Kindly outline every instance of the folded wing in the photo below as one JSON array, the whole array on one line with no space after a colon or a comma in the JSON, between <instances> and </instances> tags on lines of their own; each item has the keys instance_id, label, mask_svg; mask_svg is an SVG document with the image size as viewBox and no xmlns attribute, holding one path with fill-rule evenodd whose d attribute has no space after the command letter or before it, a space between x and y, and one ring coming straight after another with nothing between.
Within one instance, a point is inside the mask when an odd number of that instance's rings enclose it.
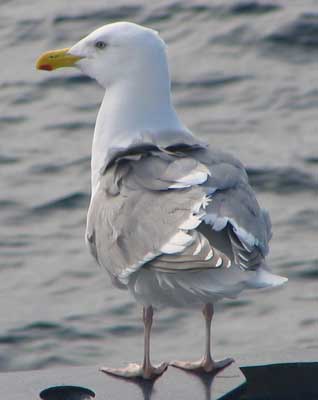
<instances>
[{"instance_id":1,"label":"folded wing","mask_svg":"<svg viewBox=\"0 0 318 400\"><path fill-rule=\"evenodd\" d=\"M101 175L98 188L91 201L88 214L86 238L92 253L98 262L107 269L115 283L126 285L131 274L143 267L172 273L182 270L199 270L213 268L230 268L234 264L244 270L255 270L261 265L268 250L268 242L270 238L270 223L267 214L259 208L253 192L248 183L246 173L240 162L225 153L214 153L204 148L185 146L176 146L172 149L151 147L143 148L139 146L137 150L131 149L126 153L121 153Z\"/></svg>"}]
</instances>

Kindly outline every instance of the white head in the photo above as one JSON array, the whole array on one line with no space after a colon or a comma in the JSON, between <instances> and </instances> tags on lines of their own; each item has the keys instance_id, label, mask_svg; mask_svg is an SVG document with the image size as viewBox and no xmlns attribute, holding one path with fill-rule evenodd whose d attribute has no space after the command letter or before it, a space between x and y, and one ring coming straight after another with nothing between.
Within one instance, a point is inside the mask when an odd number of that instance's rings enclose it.
<instances>
[{"instance_id":1,"label":"white head","mask_svg":"<svg viewBox=\"0 0 318 400\"><path fill-rule=\"evenodd\" d=\"M149 69L153 69L154 65L159 63L163 73L167 73L167 66L165 50L165 44L156 31L128 22L119 22L107 25L96 30L70 48L69 53L83 58L77 62L78 67L86 74L91 77L96 79L105 89L114 83L122 80L131 79L142 74L148 73Z\"/></svg>"},{"instance_id":2,"label":"white head","mask_svg":"<svg viewBox=\"0 0 318 400\"><path fill-rule=\"evenodd\" d=\"M81 40L69 49L58 50L46 53L40 57L36 65L40 69L52 70L60 67L71 66L78 67L82 72L98 81L103 87L107 88L117 82L128 79L133 79L139 76L146 78L149 73L153 75L160 73L160 75L165 75L165 81L169 76L165 48L165 44L156 31L130 22L117 22L100 27Z\"/></svg>"}]
</instances>

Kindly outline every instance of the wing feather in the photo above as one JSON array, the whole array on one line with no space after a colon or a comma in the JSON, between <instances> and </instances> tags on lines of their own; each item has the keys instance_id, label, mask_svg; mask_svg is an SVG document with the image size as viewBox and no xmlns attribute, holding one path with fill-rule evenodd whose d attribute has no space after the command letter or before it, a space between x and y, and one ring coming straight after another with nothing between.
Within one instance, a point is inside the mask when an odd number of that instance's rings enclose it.
<instances>
[{"instance_id":1,"label":"wing feather","mask_svg":"<svg viewBox=\"0 0 318 400\"><path fill-rule=\"evenodd\" d=\"M92 198L88 214L86 237L92 253L98 262L105 267L113 278L124 284L128 282L130 275L142 267L173 273L182 270L199 270L211 268L229 268L234 262L243 270L252 270L257 268L265 257L270 236L270 222L267 214L259 208L253 192L248 184L245 170L237 160L223 153L215 153L195 146L192 151L188 148L183 152L179 149L166 151L154 150L133 152L126 155L122 153L101 176L98 188ZM216 234L222 233L219 247Z\"/></svg>"}]
</instances>

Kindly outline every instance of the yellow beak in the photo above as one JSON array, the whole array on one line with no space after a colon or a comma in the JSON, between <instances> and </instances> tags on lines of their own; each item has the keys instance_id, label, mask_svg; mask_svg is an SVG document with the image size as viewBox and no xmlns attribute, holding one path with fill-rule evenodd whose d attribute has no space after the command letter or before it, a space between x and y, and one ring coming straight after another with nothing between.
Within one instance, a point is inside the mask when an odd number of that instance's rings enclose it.
<instances>
[{"instance_id":1,"label":"yellow beak","mask_svg":"<svg viewBox=\"0 0 318 400\"><path fill-rule=\"evenodd\" d=\"M62 49L50 51L44 53L37 59L36 64L36 68L40 70L44 70L51 71L58 68L65 67L72 67L79 60L84 57L75 56L68 53L69 48L64 48L66 49Z\"/></svg>"}]
</instances>

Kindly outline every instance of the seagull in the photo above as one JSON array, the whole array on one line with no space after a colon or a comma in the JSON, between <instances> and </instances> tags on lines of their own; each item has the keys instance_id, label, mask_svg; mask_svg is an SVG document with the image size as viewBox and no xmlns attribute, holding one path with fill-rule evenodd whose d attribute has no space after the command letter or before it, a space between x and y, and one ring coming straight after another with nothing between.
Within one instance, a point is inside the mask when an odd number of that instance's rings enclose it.
<instances>
[{"instance_id":1,"label":"seagull","mask_svg":"<svg viewBox=\"0 0 318 400\"><path fill-rule=\"evenodd\" d=\"M103 372L127 378L157 379L170 365L189 371L214 373L234 362L230 357L216 362L211 355L211 325L215 303L224 298L236 298L243 290L274 287L284 284L288 279L272 273L265 259L269 251L268 244L271 237L271 224L268 212L259 206L243 165L238 159L199 140L181 122L173 106L171 98L171 83L165 43L156 31L130 22L116 22L100 27L71 47L42 54L36 62L37 69L50 71L63 67L75 67L98 82L106 90L97 116L92 145L91 170L91 198L88 212L85 239L93 257L108 273L113 284L118 288L128 290L143 309L144 337L144 358L141 364L130 364L124 368L102 367ZM166 307L184 308L202 311L205 322L205 353L199 361L176 361L154 365L150 361L150 337L154 310Z\"/></svg>"}]
</instances>

